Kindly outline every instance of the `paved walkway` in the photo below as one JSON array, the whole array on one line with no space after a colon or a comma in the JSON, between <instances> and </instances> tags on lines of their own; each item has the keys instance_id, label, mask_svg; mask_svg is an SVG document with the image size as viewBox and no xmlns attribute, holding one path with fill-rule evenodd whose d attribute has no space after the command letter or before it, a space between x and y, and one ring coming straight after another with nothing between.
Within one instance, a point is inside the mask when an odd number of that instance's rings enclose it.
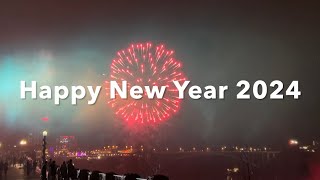
<instances>
[{"instance_id":1,"label":"paved walkway","mask_svg":"<svg viewBox=\"0 0 320 180\"><path fill-rule=\"evenodd\" d=\"M3 173L1 178L0 176L0 180L40 180L39 176L32 175L28 177L29 176L25 176L27 175L25 174L23 169L16 168L14 167L10 167L8 171L8 173L6 177L5 177Z\"/></svg>"}]
</instances>

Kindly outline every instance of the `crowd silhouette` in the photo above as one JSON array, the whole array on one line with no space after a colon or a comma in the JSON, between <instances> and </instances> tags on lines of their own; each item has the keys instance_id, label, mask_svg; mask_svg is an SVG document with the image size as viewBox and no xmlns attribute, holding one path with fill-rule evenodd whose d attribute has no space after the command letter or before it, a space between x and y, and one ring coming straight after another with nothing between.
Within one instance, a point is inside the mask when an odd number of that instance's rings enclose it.
<instances>
[{"instance_id":1,"label":"crowd silhouette","mask_svg":"<svg viewBox=\"0 0 320 180\"><path fill-rule=\"evenodd\" d=\"M98 171L94 171L90 172L88 169L84 169L80 170L76 169L72 160L70 158L70 160L66 162L64 161L60 166L56 165L56 162L51 159L47 162L46 160L43 165L41 169L41 180L100 180L100 174L103 172ZM125 176L124 180L136 180L137 178L141 178L140 175L133 173L128 173L130 174L125 174ZM115 180L115 177L116 173L112 172L108 172L110 173L104 173L105 175L105 179L108 180ZM152 177L152 180L169 180L169 178L165 176L161 175L156 175Z\"/></svg>"},{"instance_id":2,"label":"crowd silhouette","mask_svg":"<svg viewBox=\"0 0 320 180\"><path fill-rule=\"evenodd\" d=\"M72 160L64 161L59 165L57 164L55 160L49 159L49 161L42 162L40 159L32 158L26 155L16 155L12 156L9 155L5 156L0 156L0 180L4 177L6 178L8 171L10 171L10 166L11 168L24 169L25 175L33 177L39 177L40 174L40 180L100 180L102 172L98 171L91 171L87 169L76 169L74 164ZM140 175L133 173L129 173L124 175L125 176L124 180L136 180L136 178L140 178ZM115 180L116 173L112 172L102 173L106 180ZM161 175L155 175L151 180L169 180L169 178L165 176Z\"/></svg>"},{"instance_id":3,"label":"crowd silhouette","mask_svg":"<svg viewBox=\"0 0 320 180\"><path fill-rule=\"evenodd\" d=\"M0 158L0 178L1 180L3 176L4 177L6 178L10 167L23 168L26 172L27 175L30 175L31 173L36 174L36 172L37 162L32 160L30 157L24 156L20 156L15 154L3 153Z\"/></svg>"},{"instance_id":4,"label":"crowd silhouette","mask_svg":"<svg viewBox=\"0 0 320 180\"><path fill-rule=\"evenodd\" d=\"M71 180L79 179L77 177L77 171L71 159L66 163L65 160L59 167L56 163L56 162L51 159L49 161L45 161L41 169L41 180Z\"/></svg>"},{"instance_id":5,"label":"crowd silhouette","mask_svg":"<svg viewBox=\"0 0 320 180\"><path fill-rule=\"evenodd\" d=\"M4 161L0 161L0 178L2 178L3 173L6 178L8 170L9 167L7 166L9 166L7 161L3 162Z\"/></svg>"}]
</instances>

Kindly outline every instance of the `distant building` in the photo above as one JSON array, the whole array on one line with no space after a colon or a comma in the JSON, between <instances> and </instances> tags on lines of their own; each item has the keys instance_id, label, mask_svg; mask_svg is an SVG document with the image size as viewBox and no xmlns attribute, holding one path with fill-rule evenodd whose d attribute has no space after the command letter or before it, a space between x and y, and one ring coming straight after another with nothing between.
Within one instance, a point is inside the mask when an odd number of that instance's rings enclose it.
<instances>
[{"instance_id":1,"label":"distant building","mask_svg":"<svg viewBox=\"0 0 320 180\"><path fill-rule=\"evenodd\" d=\"M76 136L60 136L57 141L59 142L57 142L58 146L57 144L58 147L57 148L58 150L73 151L77 149L77 141L75 137Z\"/></svg>"}]
</instances>

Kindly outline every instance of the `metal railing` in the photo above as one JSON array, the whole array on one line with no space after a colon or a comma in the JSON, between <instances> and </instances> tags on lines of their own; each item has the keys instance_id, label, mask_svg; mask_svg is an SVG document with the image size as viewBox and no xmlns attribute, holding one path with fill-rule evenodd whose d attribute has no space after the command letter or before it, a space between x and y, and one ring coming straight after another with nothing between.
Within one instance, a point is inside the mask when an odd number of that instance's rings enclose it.
<instances>
[{"instance_id":1,"label":"metal railing","mask_svg":"<svg viewBox=\"0 0 320 180\"><path fill-rule=\"evenodd\" d=\"M115 178L115 180L125 180L125 177L127 176L123 175L113 175ZM106 180L106 174L104 173L99 173L100 180ZM146 178L148 179L142 178L136 178L136 180L152 180L152 178L150 177ZM90 180L90 177L92 173L93 172L88 172L88 177ZM78 178L81 170L78 170L77 172Z\"/></svg>"}]
</instances>

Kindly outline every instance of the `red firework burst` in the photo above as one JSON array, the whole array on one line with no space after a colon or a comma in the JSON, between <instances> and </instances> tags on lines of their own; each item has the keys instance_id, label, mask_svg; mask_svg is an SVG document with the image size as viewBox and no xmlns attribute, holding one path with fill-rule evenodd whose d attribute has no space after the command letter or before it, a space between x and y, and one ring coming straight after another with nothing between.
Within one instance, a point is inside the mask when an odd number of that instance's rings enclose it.
<instances>
[{"instance_id":1,"label":"red firework burst","mask_svg":"<svg viewBox=\"0 0 320 180\"><path fill-rule=\"evenodd\" d=\"M186 79L182 69L182 64L174 58L174 51L168 50L162 45L154 46L150 43L131 44L127 49L122 50L118 52L116 58L112 61L110 72L110 81L117 81L121 87L121 81L127 81L128 89L133 86L137 85L142 87L147 86L166 86L166 90L163 99L149 99L144 92L142 99L136 100L131 98L125 99L115 98L117 99L111 99L108 103L115 111L115 113L123 119L130 122L151 123L160 122L168 119L179 110L181 101L178 97L178 92L173 83L173 81L185 81ZM109 84L107 84L107 95L109 95Z\"/></svg>"}]
</instances>

